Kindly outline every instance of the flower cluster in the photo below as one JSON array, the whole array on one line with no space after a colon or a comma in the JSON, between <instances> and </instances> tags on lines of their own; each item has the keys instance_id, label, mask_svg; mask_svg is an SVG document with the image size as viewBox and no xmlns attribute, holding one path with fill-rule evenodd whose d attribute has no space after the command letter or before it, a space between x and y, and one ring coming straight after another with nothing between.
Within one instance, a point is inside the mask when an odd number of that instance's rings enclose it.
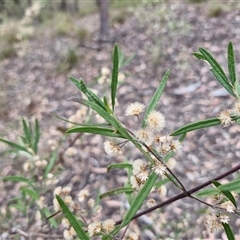
<instances>
[{"instance_id":1,"label":"flower cluster","mask_svg":"<svg viewBox=\"0 0 240 240\"><path fill-rule=\"evenodd\" d=\"M233 108L229 110L224 110L220 112L218 118L223 127L226 127L230 125L232 121L232 117L235 116L240 116L240 100L237 100L235 103Z\"/></svg>"},{"instance_id":2,"label":"flower cluster","mask_svg":"<svg viewBox=\"0 0 240 240\"><path fill-rule=\"evenodd\" d=\"M115 223L113 219L108 219L102 222L103 221L97 221L92 223L88 225L88 232L90 236L91 237L96 235L102 232L105 233L109 233L114 229L115 225Z\"/></svg>"}]
</instances>

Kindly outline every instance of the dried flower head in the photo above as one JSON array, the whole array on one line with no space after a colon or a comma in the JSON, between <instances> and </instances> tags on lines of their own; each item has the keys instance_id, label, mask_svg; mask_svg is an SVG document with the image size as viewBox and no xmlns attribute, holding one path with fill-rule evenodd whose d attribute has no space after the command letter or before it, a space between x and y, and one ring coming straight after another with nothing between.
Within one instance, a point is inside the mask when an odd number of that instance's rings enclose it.
<instances>
[{"instance_id":1,"label":"dried flower head","mask_svg":"<svg viewBox=\"0 0 240 240\"><path fill-rule=\"evenodd\" d=\"M224 214L222 215L220 215L219 218L221 223L223 223L228 224L228 223L230 219L228 215Z\"/></svg>"},{"instance_id":2,"label":"dried flower head","mask_svg":"<svg viewBox=\"0 0 240 240\"><path fill-rule=\"evenodd\" d=\"M103 220L102 227L103 231L107 233L111 232L113 230L115 226L115 221L112 219L108 219L104 221Z\"/></svg>"},{"instance_id":3,"label":"dried flower head","mask_svg":"<svg viewBox=\"0 0 240 240\"><path fill-rule=\"evenodd\" d=\"M151 198L149 199L148 199L146 204L147 204L148 207L151 207L155 205L156 201L152 198Z\"/></svg>"},{"instance_id":4,"label":"dried flower head","mask_svg":"<svg viewBox=\"0 0 240 240\"><path fill-rule=\"evenodd\" d=\"M158 111L152 110L154 111L151 111L148 115L146 120L147 122L147 127L148 125L150 129L160 131L164 128L165 124L165 118L163 114Z\"/></svg>"},{"instance_id":5,"label":"dried flower head","mask_svg":"<svg viewBox=\"0 0 240 240\"><path fill-rule=\"evenodd\" d=\"M240 100L239 100L235 102L233 111L235 115L240 115Z\"/></svg>"},{"instance_id":6,"label":"dried flower head","mask_svg":"<svg viewBox=\"0 0 240 240\"><path fill-rule=\"evenodd\" d=\"M163 176L165 173L167 169L166 166L164 166L161 162L157 161L159 162L155 162L154 167L153 165L152 169L156 174Z\"/></svg>"},{"instance_id":7,"label":"dried flower head","mask_svg":"<svg viewBox=\"0 0 240 240\"><path fill-rule=\"evenodd\" d=\"M227 210L226 211L230 213L235 213L233 212L237 209L236 208L233 204L232 202L228 201L227 201L221 204L222 209L223 208Z\"/></svg>"},{"instance_id":8,"label":"dried flower head","mask_svg":"<svg viewBox=\"0 0 240 240\"><path fill-rule=\"evenodd\" d=\"M89 191L87 189L83 189L79 191L81 192L78 193L78 198L79 202L83 202L85 198L89 196Z\"/></svg>"},{"instance_id":9,"label":"dried flower head","mask_svg":"<svg viewBox=\"0 0 240 240\"><path fill-rule=\"evenodd\" d=\"M137 102L133 103L131 103L127 108L125 114L126 115L133 115L137 116L144 111L145 107L145 105L141 103Z\"/></svg>"},{"instance_id":10,"label":"dried flower head","mask_svg":"<svg viewBox=\"0 0 240 240\"><path fill-rule=\"evenodd\" d=\"M132 175L130 178L130 184L131 184L133 189L135 190L139 190L143 185L142 180L137 177L135 176L137 175Z\"/></svg>"},{"instance_id":11,"label":"dried flower head","mask_svg":"<svg viewBox=\"0 0 240 240\"><path fill-rule=\"evenodd\" d=\"M112 142L109 141L105 141L104 144L104 149L107 154L112 155L121 155L122 153L122 149L118 146Z\"/></svg>"},{"instance_id":12,"label":"dried flower head","mask_svg":"<svg viewBox=\"0 0 240 240\"><path fill-rule=\"evenodd\" d=\"M232 120L231 121L230 111L228 110L223 110L225 111L221 111L219 114L219 117L218 118L223 126L224 127L225 127L229 126Z\"/></svg>"},{"instance_id":13,"label":"dried flower head","mask_svg":"<svg viewBox=\"0 0 240 240\"><path fill-rule=\"evenodd\" d=\"M94 222L88 225L88 232L90 236L91 237L99 233L100 231L101 233L102 227L102 222L98 221L99 222Z\"/></svg>"},{"instance_id":14,"label":"dried flower head","mask_svg":"<svg viewBox=\"0 0 240 240\"><path fill-rule=\"evenodd\" d=\"M143 142L148 146L150 146L152 143L154 139L153 133L152 132L147 130L148 129L140 129L137 134L137 138L141 141Z\"/></svg>"},{"instance_id":15,"label":"dried flower head","mask_svg":"<svg viewBox=\"0 0 240 240\"><path fill-rule=\"evenodd\" d=\"M142 160L140 159L138 159L134 161L132 165L133 166L133 170L132 171L133 175L136 175L144 169L146 169L147 164Z\"/></svg>"},{"instance_id":16,"label":"dried flower head","mask_svg":"<svg viewBox=\"0 0 240 240\"><path fill-rule=\"evenodd\" d=\"M165 185L160 186L157 190L157 191L161 197L165 197L167 193L167 189Z\"/></svg>"},{"instance_id":17,"label":"dried flower head","mask_svg":"<svg viewBox=\"0 0 240 240\"><path fill-rule=\"evenodd\" d=\"M141 237L137 234L133 232L132 232L128 235L127 240L139 240L140 238Z\"/></svg>"},{"instance_id":18,"label":"dried flower head","mask_svg":"<svg viewBox=\"0 0 240 240\"><path fill-rule=\"evenodd\" d=\"M205 222L205 225L207 229L210 233L218 232L218 231L222 230L223 227L221 223L216 217L217 216L211 217L213 216L208 216L208 218Z\"/></svg>"}]
</instances>

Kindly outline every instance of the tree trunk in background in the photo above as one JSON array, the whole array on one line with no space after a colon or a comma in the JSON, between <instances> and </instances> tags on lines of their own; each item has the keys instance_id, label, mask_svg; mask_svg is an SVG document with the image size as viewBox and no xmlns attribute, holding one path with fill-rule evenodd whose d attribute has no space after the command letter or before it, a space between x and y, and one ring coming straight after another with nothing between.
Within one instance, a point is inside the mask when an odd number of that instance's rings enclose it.
<instances>
[{"instance_id":1,"label":"tree trunk in background","mask_svg":"<svg viewBox=\"0 0 240 240\"><path fill-rule=\"evenodd\" d=\"M79 12L79 2L80 1L76 0L74 2L74 10L75 12Z\"/></svg>"},{"instance_id":2,"label":"tree trunk in background","mask_svg":"<svg viewBox=\"0 0 240 240\"><path fill-rule=\"evenodd\" d=\"M4 0L0 0L0 12L3 12L4 10L5 4Z\"/></svg>"},{"instance_id":3,"label":"tree trunk in background","mask_svg":"<svg viewBox=\"0 0 240 240\"><path fill-rule=\"evenodd\" d=\"M97 0L97 4L99 9L100 19L100 36L99 40L108 40L109 38L109 22L108 5L109 1L107 0Z\"/></svg>"},{"instance_id":4,"label":"tree trunk in background","mask_svg":"<svg viewBox=\"0 0 240 240\"><path fill-rule=\"evenodd\" d=\"M28 5L31 6L32 4L32 0L28 0Z\"/></svg>"},{"instance_id":5,"label":"tree trunk in background","mask_svg":"<svg viewBox=\"0 0 240 240\"><path fill-rule=\"evenodd\" d=\"M67 11L67 4L66 0L61 0L60 9L62 11Z\"/></svg>"},{"instance_id":6,"label":"tree trunk in background","mask_svg":"<svg viewBox=\"0 0 240 240\"><path fill-rule=\"evenodd\" d=\"M20 1L21 0L14 0L14 3L19 5Z\"/></svg>"}]
</instances>

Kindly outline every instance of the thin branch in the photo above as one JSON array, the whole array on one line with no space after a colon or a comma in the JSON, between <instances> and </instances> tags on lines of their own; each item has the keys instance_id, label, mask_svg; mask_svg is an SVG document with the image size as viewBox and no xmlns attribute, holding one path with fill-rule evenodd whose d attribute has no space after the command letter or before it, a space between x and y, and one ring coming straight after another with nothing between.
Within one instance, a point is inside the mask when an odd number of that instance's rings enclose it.
<instances>
[{"instance_id":1,"label":"thin branch","mask_svg":"<svg viewBox=\"0 0 240 240\"><path fill-rule=\"evenodd\" d=\"M132 220L137 218L141 216L151 212L157 209L165 206L178 200L182 199L186 197L190 197L195 198L190 195L211 184L213 180L219 180L239 170L240 170L240 164L239 164L228 171L206 182L197 186L197 187L190 189L189 191L183 192L174 197L167 200L152 207L142 211L135 215ZM122 220L121 220L116 223L117 224L121 224Z\"/></svg>"}]
</instances>

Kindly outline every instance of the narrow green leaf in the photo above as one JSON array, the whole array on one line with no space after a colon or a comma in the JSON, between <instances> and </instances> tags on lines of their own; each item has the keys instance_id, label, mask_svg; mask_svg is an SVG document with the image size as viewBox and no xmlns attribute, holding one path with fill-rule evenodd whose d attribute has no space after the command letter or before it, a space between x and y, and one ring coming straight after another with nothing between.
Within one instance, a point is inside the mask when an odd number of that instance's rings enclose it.
<instances>
[{"instance_id":1,"label":"narrow green leaf","mask_svg":"<svg viewBox=\"0 0 240 240\"><path fill-rule=\"evenodd\" d=\"M215 195L219 194L219 191L215 188L209 188L202 190L198 192L195 196L198 197L203 197Z\"/></svg>"},{"instance_id":2,"label":"narrow green leaf","mask_svg":"<svg viewBox=\"0 0 240 240\"><path fill-rule=\"evenodd\" d=\"M59 227L58 226L58 225L55 219L54 218L48 218L49 216L51 216L51 214L49 210L47 209L49 208L44 207L42 210L45 216L45 217L49 219L47 220L50 222L51 226L53 226L55 228Z\"/></svg>"},{"instance_id":3,"label":"narrow green leaf","mask_svg":"<svg viewBox=\"0 0 240 240\"><path fill-rule=\"evenodd\" d=\"M129 139L130 141L134 141L134 140L130 134L127 131L116 118L111 115L106 111L105 111L100 107L96 104L95 103L84 100L82 100L82 102L90 107L95 111L109 123L117 130L119 134L121 134L123 138Z\"/></svg>"},{"instance_id":4,"label":"narrow green leaf","mask_svg":"<svg viewBox=\"0 0 240 240\"><path fill-rule=\"evenodd\" d=\"M240 178L239 178L237 179L236 179L228 183L224 184L223 184L217 188L221 191L231 191L240 192Z\"/></svg>"},{"instance_id":5,"label":"narrow green leaf","mask_svg":"<svg viewBox=\"0 0 240 240\"><path fill-rule=\"evenodd\" d=\"M32 139L32 131L30 122L29 125L27 123L25 119L23 117L22 121L24 133L24 137L26 140L29 146L31 147Z\"/></svg>"},{"instance_id":6,"label":"narrow green leaf","mask_svg":"<svg viewBox=\"0 0 240 240\"><path fill-rule=\"evenodd\" d=\"M233 89L234 93L238 100L240 99L240 85L238 81L235 81Z\"/></svg>"},{"instance_id":7,"label":"narrow green leaf","mask_svg":"<svg viewBox=\"0 0 240 240\"><path fill-rule=\"evenodd\" d=\"M133 191L132 187L124 187L120 188L114 189L110 191L104 193L99 196L101 200L102 199L106 197L120 194L125 193L132 193Z\"/></svg>"},{"instance_id":8,"label":"narrow green leaf","mask_svg":"<svg viewBox=\"0 0 240 240\"><path fill-rule=\"evenodd\" d=\"M221 67L211 54L206 50L205 49L200 47L199 50L202 55L207 62L209 63L212 68L211 67L211 71L216 78L219 82L230 94L234 96L234 94L232 90L232 86L230 85L226 76L226 75Z\"/></svg>"},{"instance_id":9,"label":"narrow green leaf","mask_svg":"<svg viewBox=\"0 0 240 240\"><path fill-rule=\"evenodd\" d=\"M88 88L87 87L82 79L78 80L75 78L71 76L69 76L69 78L75 85L80 91L84 93L90 102L94 102L95 103L103 109L106 110L105 107L104 103L103 102L99 97Z\"/></svg>"},{"instance_id":10,"label":"narrow green leaf","mask_svg":"<svg viewBox=\"0 0 240 240\"><path fill-rule=\"evenodd\" d=\"M222 223L224 230L227 236L228 240L235 240L235 238L232 230L229 224L223 223Z\"/></svg>"},{"instance_id":11,"label":"narrow green leaf","mask_svg":"<svg viewBox=\"0 0 240 240\"><path fill-rule=\"evenodd\" d=\"M103 97L105 107L109 114L112 114L113 113L109 105L106 97L104 95L104 99Z\"/></svg>"},{"instance_id":12,"label":"narrow green leaf","mask_svg":"<svg viewBox=\"0 0 240 240\"><path fill-rule=\"evenodd\" d=\"M148 195L153 187L158 176L158 175L153 172L149 175L149 176L143 187L140 190L138 194L133 201L123 220L121 224L121 228L129 224L132 219L136 214L138 210L139 210L146 199Z\"/></svg>"},{"instance_id":13,"label":"narrow green leaf","mask_svg":"<svg viewBox=\"0 0 240 240\"><path fill-rule=\"evenodd\" d=\"M37 119L35 119L35 136L33 149L36 155L38 151L38 145L40 138L40 133L39 124Z\"/></svg>"},{"instance_id":14,"label":"narrow green leaf","mask_svg":"<svg viewBox=\"0 0 240 240\"><path fill-rule=\"evenodd\" d=\"M235 95L233 91L233 88L229 83L222 79L221 75L216 70L212 68L213 69L210 69L213 74L219 82L229 93L230 94L235 97Z\"/></svg>"},{"instance_id":15,"label":"narrow green leaf","mask_svg":"<svg viewBox=\"0 0 240 240\"><path fill-rule=\"evenodd\" d=\"M111 88L111 92L112 108L113 113L114 111L115 103L117 87L118 83L118 77L119 61L119 53L118 46L119 45L115 44L113 55L113 62L112 73Z\"/></svg>"},{"instance_id":16,"label":"narrow green leaf","mask_svg":"<svg viewBox=\"0 0 240 240\"><path fill-rule=\"evenodd\" d=\"M156 108L156 106L162 94L167 82L170 72L171 71L167 70L162 79L160 83L151 100L145 112L145 113L142 125L143 128L146 127L147 123L146 120L149 113Z\"/></svg>"},{"instance_id":17,"label":"narrow green leaf","mask_svg":"<svg viewBox=\"0 0 240 240\"><path fill-rule=\"evenodd\" d=\"M47 176L55 165L55 164L57 160L57 152L55 149L52 153L51 159L50 160L45 170L44 174L44 178L45 180Z\"/></svg>"},{"instance_id":18,"label":"narrow green leaf","mask_svg":"<svg viewBox=\"0 0 240 240\"><path fill-rule=\"evenodd\" d=\"M235 199L230 191L226 190L220 190L222 194L226 196L228 200L229 199L232 203L237 209L237 204ZM219 189L219 185L220 186L222 185L218 182L214 180L214 181L211 182Z\"/></svg>"},{"instance_id":19,"label":"narrow green leaf","mask_svg":"<svg viewBox=\"0 0 240 240\"><path fill-rule=\"evenodd\" d=\"M31 189L25 187L21 187L21 191L30 196L33 200L37 201L39 198L39 197L38 193L34 191Z\"/></svg>"},{"instance_id":20,"label":"narrow green leaf","mask_svg":"<svg viewBox=\"0 0 240 240\"><path fill-rule=\"evenodd\" d=\"M186 125L176 130L169 135L174 136L180 135L194 130L210 127L213 126L220 125L221 122L220 121L218 118L210 118L212 119L208 119L192 123Z\"/></svg>"},{"instance_id":21,"label":"narrow green leaf","mask_svg":"<svg viewBox=\"0 0 240 240\"><path fill-rule=\"evenodd\" d=\"M228 45L228 65L229 77L232 84L233 86L236 81L237 80L235 66L235 58L234 54L233 45L231 41L230 41Z\"/></svg>"},{"instance_id":22,"label":"narrow green leaf","mask_svg":"<svg viewBox=\"0 0 240 240\"><path fill-rule=\"evenodd\" d=\"M203 56L199 53L195 52L193 52L193 55L200 60L205 60Z\"/></svg>"},{"instance_id":23,"label":"narrow green leaf","mask_svg":"<svg viewBox=\"0 0 240 240\"><path fill-rule=\"evenodd\" d=\"M23 151L28 152L26 148L13 142L6 140L5 140L1 138L0 137L0 141L1 141L7 144L14 149L19 151Z\"/></svg>"},{"instance_id":24,"label":"narrow green leaf","mask_svg":"<svg viewBox=\"0 0 240 240\"><path fill-rule=\"evenodd\" d=\"M116 131L112 129L107 128L103 128L91 126L79 126L77 127L73 127L66 131L66 133L73 133L80 132L87 133L98 134L104 136L120 138L124 138L123 137L121 134L115 133Z\"/></svg>"},{"instance_id":25,"label":"narrow green leaf","mask_svg":"<svg viewBox=\"0 0 240 240\"><path fill-rule=\"evenodd\" d=\"M112 169L126 169L124 168L128 169L132 169L132 164L126 163L122 163L118 164L112 164L107 167L107 171L111 170Z\"/></svg>"},{"instance_id":26,"label":"narrow green leaf","mask_svg":"<svg viewBox=\"0 0 240 240\"><path fill-rule=\"evenodd\" d=\"M72 212L70 211L68 207L65 203L61 198L60 196L56 195L57 200L65 216L68 220L69 222L76 232L78 237L81 239L87 240L91 240L90 239L83 229L80 223L76 218Z\"/></svg>"},{"instance_id":27,"label":"narrow green leaf","mask_svg":"<svg viewBox=\"0 0 240 240\"><path fill-rule=\"evenodd\" d=\"M24 182L31 185L32 183L32 181L26 178L19 176L7 176L2 178L0 178L4 181L9 181L20 182Z\"/></svg>"}]
</instances>

